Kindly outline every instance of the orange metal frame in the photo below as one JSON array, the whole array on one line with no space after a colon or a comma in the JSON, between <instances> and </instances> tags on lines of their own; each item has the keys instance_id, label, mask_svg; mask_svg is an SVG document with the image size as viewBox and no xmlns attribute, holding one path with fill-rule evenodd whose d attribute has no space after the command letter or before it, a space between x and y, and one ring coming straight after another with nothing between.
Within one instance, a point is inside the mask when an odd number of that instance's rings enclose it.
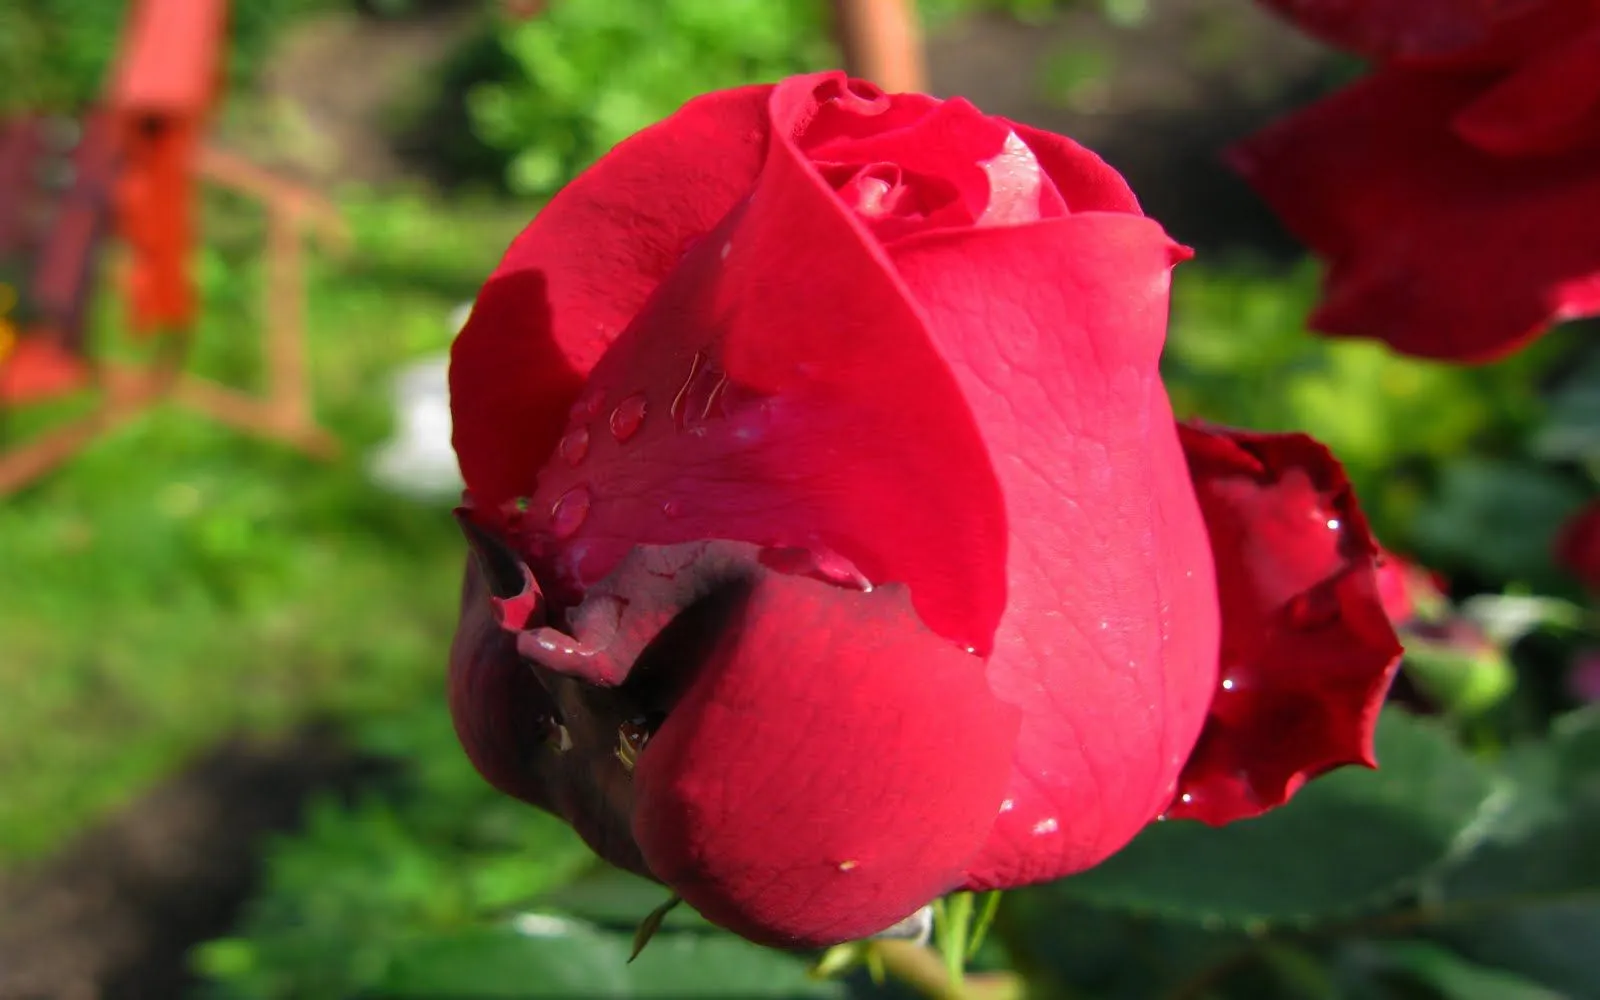
<instances>
[{"instance_id":1,"label":"orange metal frame","mask_svg":"<svg viewBox=\"0 0 1600 1000\"><path fill-rule=\"evenodd\" d=\"M133 0L121 49L107 89L103 112L113 117L120 161L111 209L115 233L130 253L119 287L135 330L149 335L164 330L166 341L148 366L116 365L49 351L50 331L13 329L0 317L0 333L14 364L31 345L52 364L81 363L81 379L61 378L63 392L87 381L101 391L100 405L86 417L54 428L0 454L0 496L13 492L63 463L93 441L165 399L248 433L277 440L322 458L337 454L337 441L315 422L305 353L303 241L310 234L342 247L349 238L335 208L311 192L274 176L242 158L203 144L202 131L220 84L227 12L227 0ZM257 396L183 372L198 304L190 273L195 240L193 219L201 179L232 189L264 205L268 213L267 276L262 305L267 391Z\"/></svg>"}]
</instances>

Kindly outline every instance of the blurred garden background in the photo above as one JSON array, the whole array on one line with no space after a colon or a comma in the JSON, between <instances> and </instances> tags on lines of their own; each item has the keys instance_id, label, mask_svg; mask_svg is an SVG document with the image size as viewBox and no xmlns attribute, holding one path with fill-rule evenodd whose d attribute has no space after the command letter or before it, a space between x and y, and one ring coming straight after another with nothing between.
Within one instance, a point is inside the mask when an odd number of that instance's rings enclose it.
<instances>
[{"instance_id":1,"label":"blurred garden background","mask_svg":"<svg viewBox=\"0 0 1600 1000\"><path fill-rule=\"evenodd\" d=\"M0 505L0 997L204 997L233 998L893 995L862 970L828 982L807 977L808 960L747 946L679 913L637 962L625 966L633 925L664 898L660 889L601 871L561 824L494 794L472 771L455 743L441 690L464 556L447 491L396 490L377 457L406 423L394 378L441 356L464 304L541 200L615 142L702 91L840 63L822 0L244 0L233 4L227 98L212 128L217 141L334 199L352 232L348 249L311 255L307 327L318 417L341 441L340 457L322 462L160 406ZM1170 823L1094 874L1009 896L974 967L1022 969L1041 996L1103 998L1291 997L1600 998L1599 730L1587 700L1600 698L1593 605L1550 555L1557 528L1596 493L1600 461L1600 346L1593 323L1567 326L1500 364L1468 368L1400 359L1378 344L1324 341L1303 330L1318 273L1218 157L1228 143L1350 76L1354 67L1243 0L923 0L931 90L1080 139L1124 172L1149 212L1200 253L1178 271L1166 373L1179 412L1254 428L1310 430L1344 459L1384 545L1443 576L1451 596L1417 635L1381 743L1384 771L1330 777L1277 814L1222 834ZM73 111L98 94L124 17L120 0L0 0L0 111ZM263 216L247 200L208 191L199 269L204 304L191 367L233 385L256 385ZM74 398L0 412L0 448L17 442L85 404ZM91 323L97 343L118 338L121 310L103 295Z\"/></svg>"}]
</instances>

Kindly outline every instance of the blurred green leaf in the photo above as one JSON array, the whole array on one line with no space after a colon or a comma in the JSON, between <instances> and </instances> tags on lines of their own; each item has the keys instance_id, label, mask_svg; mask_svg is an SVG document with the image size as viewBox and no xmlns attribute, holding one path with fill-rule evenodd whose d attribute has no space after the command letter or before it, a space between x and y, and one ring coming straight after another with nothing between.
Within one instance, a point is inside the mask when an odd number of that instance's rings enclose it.
<instances>
[{"instance_id":1,"label":"blurred green leaf","mask_svg":"<svg viewBox=\"0 0 1600 1000\"><path fill-rule=\"evenodd\" d=\"M768 998L844 997L844 985L810 978L806 963L796 956L760 947L726 935L662 934L633 964L628 964L630 938L563 917L530 914L511 927L483 929L416 942L393 964L383 982L367 995L398 1000L449 997L467 1000L504 997L666 998L733 997Z\"/></svg>"},{"instance_id":2,"label":"blurred green leaf","mask_svg":"<svg viewBox=\"0 0 1600 1000\"><path fill-rule=\"evenodd\" d=\"M1207 923L1254 927L1283 922L1305 924L1377 906L1416 886L1421 878L1460 850L1494 790L1490 775L1461 750L1440 726L1390 710L1380 722L1377 739L1378 771L1348 768L1312 781L1287 805L1258 818L1215 829L1192 822L1157 822L1104 864L1060 883L1065 894L1100 906Z\"/></svg>"},{"instance_id":3,"label":"blurred green leaf","mask_svg":"<svg viewBox=\"0 0 1600 1000\"><path fill-rule=\"evenodd\" d=\"M1382 942L1377 947L1378 952L1393 971L1425 984L1438 993L1442 1000L1564 1000L1562 995L1515 974L1473 963L1446 948L1420 941Z\"/></svg>"},{"instance_id":4,"label":"blurred green leaf","mask_svg":"<svg viewBox=\"0 0 1600 1000\"><path fill-rule=\"evenodd\" d=\"M1557 587L1562 583L1551 562L1551 546L1555 531L1585 502L1585 492L1567 477L1547 467L1525 462L1467 457L1446 464L1435 500L1420 512L1412 529L1421 553L1430 564L1468 568L1486 578Z\"/></svg>"},{"instance_id":5,"label":"blurred green leaf","mask_svg":"<svg viewBox=\"0 0 1600 1000\"><path fill-rule=\"evenodd\" d=\"M1600 354L1566 378L1548 397L1546 415L1534 434L1530 446L1535 455L1549 461L1593 462L1600 459Z\"/></svg>"},{"instance_id":6,"label":"blurred green leaf","mask_svg":"<svg viewBox=\"0 0 1600 1000\"><path fill-rule=\"evenodd\" d=\"M1517 779L1478 848L1431 879L1423 892L1424 914L1440 926L1440 935L1473 960L1507 969L1574 997L1600 996L1600 962L1595 961L1594 942L1600 941L1600 751L1600 705L1560 718L1548 740L1528 742L1507 755L1506 770Z\"/></svg>"},{"instance_id":7,"label":"blurred green leaf","mask_svg":"<svg viewBox=\"0 0 1600 1000\"><path fill-rule=\"evenodd\" d=\"M671 893L665 887L635 875L603 865L580 878L558 887L541 897L542 903L609 929L634 931L642 920L661 906ZM699 928L708 929L711 925L689 906L675 907L664 915L661 925L667 929Z\"/></svg>"}]
</instances>

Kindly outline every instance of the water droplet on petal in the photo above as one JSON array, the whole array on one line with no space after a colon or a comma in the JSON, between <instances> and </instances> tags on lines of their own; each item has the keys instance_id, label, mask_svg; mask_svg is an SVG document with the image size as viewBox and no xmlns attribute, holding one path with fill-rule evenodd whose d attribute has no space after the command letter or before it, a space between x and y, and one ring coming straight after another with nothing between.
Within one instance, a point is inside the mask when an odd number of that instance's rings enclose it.
<instances>
[{"instance_id":1,"label":"water droplet on petal","mask_svg":"<svg viewBox=\"0 0 1600 1000\"><path fill-rule=\"evenodd\" d=\"M1041 836L1056 832L1058 829L1058 821L1053 817L1046 817L1033 824L1032 829L1032 833L1036 836Z\"/></svg>"},{"instance_id":2,"label":"water droplet on petal","mask_svg":"<svg viewBox=\"0 0 1600 1000\"><path fill-rule=\"evenodd\" d=\"M1221 681L1221 688L1225 691L1233 691L1237 687L1235 680L1231 678L1226 678Z\"/></svg>"},{"instance_id":3,"label":"water droplet on petal","mask_svg":"<svg viewBox=\"0 0 1600 1000\"><path fill-rule=\"evenodd\" d=\"M682 504L678 501L670 500L662 504L661 511L664 516L671 518L680 516L683 512Z\"/></svg>"},{"instance_id":4,"label":"water droplet on petal","mask_svg":"<svg viewBox=\"0 0 1600 1000\"><path fill-rule=\"evenodd\" d=\"M839 872L848 872L854 869L858 866L858 862L854 860L846 860L838 863L837 868Z\"/></svg>"},{"instance_id":5,"label":"water droplet on petal","mask_svg":"<svg viewBox=\"0 0 1600 1000\"><path fill-rule=\"evenodd\" d=\"M559 443L558 452L568 465L575 467L579 465L588 454L590 443L590 434L587 426L578 426L566 434Z\"/></svg>"},{"instance_id":6,"label":"water droplet on petal","mask_svg":"<svg viewBox=\"0 0 1600 1000\"><path fill-rule=\"evenodd\" d=\"M593 417L599 413L604 400L604 392L597 388L592 387L584 390L570 408L569 413L570 418L574 420L585 420Z\"/></svg>"},{"instance_id":7,"label":"water droplet on petal","mask_svg":"<svg viewBox=\"0 0 1600 1000\"><path fill-rule=\"evenodd\" d=\"M1326 527L1330 530L1336 531L1340 529L1341 525L1340 519L1336 518L1330 518L1326 520Z\"/></svg>"},{"instance_id":8,"label":"water droplet on petal","mask_svg":"<svg viewBox=\"0 0 1600 1000\"><path fill-rule=\"evenodd\" d=\"M690 363L689 370L684 382L676 394L669 408L669 412L675 424L681 428L685 425L687 403L690 392L705 362L705 354L700 351L696 351Z\"/></svg>"},{"instance_id":9,"label":"water droplet on petal","mask_svg":"<svg viewBox=\"0 0 1600 1000\"><path fill-rule=\"evenodd\" d=\"M556 500L551 509L551 531L559 538L568 538L580 528L588 513L591 501L590 493L586 487L578 486L567 491Z\"/></svg>"},{"instance_id":10,"label":"water droplet on petal","mask_svg":"<svg viewBox=\"0 0 1600 1000\"><path fill-rule=\"evenodd\" d=\"M647 400L643 394L633 394L622 400L612 412L609 419L609 427L613 436L620 442L625 442L637 433L644 420L647 409Z\"/></svg>"},{"instance_id":11,"label":"water droplet on petal","mask_svg":"<svg viewBox=\"0 0 1600 1000\"><path fill-rule=\"evenodd\" d=\"M1193 801L1193 797L1192 793L1185 792L1180 797L1180 801L1185 804L1191 804Z\"/></svg>"}]
</instances>

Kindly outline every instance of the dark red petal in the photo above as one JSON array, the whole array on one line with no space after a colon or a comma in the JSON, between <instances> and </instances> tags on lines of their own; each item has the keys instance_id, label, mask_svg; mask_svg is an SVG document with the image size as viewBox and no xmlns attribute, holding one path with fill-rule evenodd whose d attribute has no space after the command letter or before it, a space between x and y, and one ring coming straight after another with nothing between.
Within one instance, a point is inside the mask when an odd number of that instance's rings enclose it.
<instances>
[{"instance_id":1,"label":"dark red petal","mask_svg":"<svg viewBox=\"0 0 1600 1000\"><path fill-rule=\"evenodd\" d=\"M982 663L921 626L902 586L883 587L866 594L801 577L764 573L725 628L712 655L637 760L634 833L652 872L709 919L753 940L786 947L816 947L865 936L884 929L960 883L965 865L982 840L1004 792L1016 714L996 700L985 683Z\"/></svg>"},{"instance_id":2,"label":"dark red petal","mask_svg":"<svg viewBox=\"0 0 1600 1000\"><path fill-rule=\"evenodd\" d=\"M1600 502L1595 502L1580 511L1567 522L1558 534L1555 543L1555 561L1564 569L1590 589L1600 592Z\"/></svg>"},{"instance_id":3,"label":"dark red petal","mask_svg":"<svg viewBox=\"0 0 1600 1000\"><path fill-rule=\"evenodd\" d=\"M1261 0L1307 32L1337 46L1372 58L1441 65L1504 65L1555 38L1572 25L1593 16L1590 0Z\"/></svg>"},{"instance_id":4,"label":"dark red petal","mask_svg":"<svg viewBox=\"0 0 1600 1000\"><path fill-rule=\"evenodd\" d=\"M1214 551L1222 615L1221 681L1201 738L1183 771L1179 792L1167 815L1220 824L1252 816L1286 802L1307 779L1344 763L1374 766L1372 739L1378 714L1402 652L1380 598L1376 568L1378 550L1341 467L1326 449L1304 434L1269 435L1183 425L1180 432Z\"/></svg>"},{"instance_id":5,"label":"dark red petal","mask_svg":"<svg viewBox=\"0 0 1600 1000\"><path fill-rule=\"evenodd\" d=\"M765 151L767 86L722 91L693 100L669 119L625 141L556 195L516 240L479 295L471 319L453 346L450 373L455 446L467 487L480 511L493 511L509 499L532 491L537 470L553 449L586 374L696 238L705 235L751 189Z\"/></svg>"},{"instance_id":6,"label":"dark red petal","mask_svg":"<svg viewBox=\"0 0 1600 1000\"><path fill-rule=\"evenodd\" d=\"M1007 603L990 658L989 677L997 694L1024 712L1006 808L969 875L974 887L1012 886L1054 878L1094 864L1127 842L1170 798L1180 768L1199 731L1215 680L1218 628L1214 584L1206 539L1157 367L1165 329L1171 265L1185 255L1152 220L1128 214L1084 213L1023 225L912 237L890 249L981 427L1005 496Z\"/></svg>"},{"instance_id":7,"label":"dark red petal","mask_svg":"<svg viewBox=\"0 0 1600 1000\"><path fill-rule=\"evenodd\" d=\"M926 625L961 646L987 648L1006 598L1003 575L1005 528L1001 496L981 436L946 363L934 349L921 316L877 244L790 142L775 140L750 202L695 248L592 372L588 390L601 405L577 416L570 430L589 442L581 459L548 463L530 505L528 548L553 552L546 588L577 592L609 573L633 545L666 545L713 538L840 552L873 582L905 582ZM773 137L790 135L834 74L785 81L773 94Z\"/></svg>"},{"instance_id":8,"label":"dark red petal","mask_svg":"<svg viewBox=\"0 0 1600 1000\"><path fill-rule=\"evenodd\" d=\"M1457 114L1452 124L1457 134L1479 149L1503 156L1521 156L1560 152L1600 143L1600 15L1593 29L1551 46L1517 69Z\"/></svg>"},{"instance_id":9,"label":"dark red petal","mask_svg":"<svg viewBox=\"0 0 1600 1000\"><path fill-rule=\"evenodd\" d=\"M450 712L459 739L473 766L497 790L558 815L571 824L596 853L614 865L648 875L629 828L633 785L614 754L619 724L633 713L629 706L593 696L575 683L558 679L553 691L516 652L514 636L496 620L491 588L479 560L469 560L463 591L460 622L452 645L448 687Z\"/></svg>"},{"instance_id":10,"label":"dark red petal","mask_svg":"<svg viewBox=\"0 0 1600 1000\"><path fill-rule=\"evenodd\" d=\"M1322 301L1310 320L1314 328L1330 334L1376 337L1411 355L1468 361L1489 360L1514 350L1556 321L1600 312L1600 184L1600 144L1538 159L1493 156L1468 145L1450 127L1456 114L1483 93L1488 80L1481 75L1383 71L1253 136L1234 151L1234 163L1298 237L1329 263Z\"/></svg>"}]
</instances>

